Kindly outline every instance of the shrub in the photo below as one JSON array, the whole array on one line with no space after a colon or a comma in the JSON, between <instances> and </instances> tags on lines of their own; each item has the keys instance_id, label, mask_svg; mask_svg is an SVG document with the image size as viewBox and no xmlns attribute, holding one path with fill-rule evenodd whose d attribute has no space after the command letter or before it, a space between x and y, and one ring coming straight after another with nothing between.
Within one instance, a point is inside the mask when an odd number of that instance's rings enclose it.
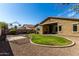
<instances>
[{"instance_id":1,"label":"shrub","mask_svg":"<svg viewBox=\"0 0 79 59\"><path fill-rule=\"evenodd\" d=\"M8 29L8 25L6 23L2 22L0 22L0 29Z\"/></svg>"},{"instance_id":2,"label":"shrub","mask_svg":"<svg viewBox=\"0 0 79 59\"><path fill-rule=\"evenodd\" d=\"M2 22L0 22L0 28L1 32L0 39L1 37L0 41L3 40L3 42L6 38L6 37L8 26L6 23Z\"/></svg>"},{"instance_id":3,"label":"shrub","mask_svg":"<svg viewBox=\"0 0 79 59\"><path fill-rule=\"evenodd\" d=\"M35 30L27 30L27 34L35 33Z\"/></svg>"},{"instance_id":4,"label":"shrub","mask_svg":"<svg viewBox=\"0 0 79 59\"><path fill-rule=\"evenodd\" d=\"M26 29L17 29L17 34L26 34Z\"/></svg>"},{"instance_id":5,"label":"shrub","mask_svg":"<svg viewBox=\"0 0 79 59\"><path fill-rule=\"evenodd\" d=\"M15 29L10 29L9 32L9 34L14 35L16 34L17 30Z\"/></svg>"}]
</instances>

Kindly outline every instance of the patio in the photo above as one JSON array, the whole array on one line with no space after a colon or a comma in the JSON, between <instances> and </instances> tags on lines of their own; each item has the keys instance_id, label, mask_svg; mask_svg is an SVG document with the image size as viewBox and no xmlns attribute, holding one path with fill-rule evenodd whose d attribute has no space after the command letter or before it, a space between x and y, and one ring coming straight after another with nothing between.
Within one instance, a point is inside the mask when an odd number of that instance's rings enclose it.
<instances>
[{"instance_id":1,"label":"patio","mask_svg":"<svg viewBox=\"0 0 79 59\"><path fill-rule=\"evenodd\" d=\"M73 47L61 48L53 48L47 47L37 46L30 43L28 38L20 40L16 40L16 42L20 42L24 41L26 43L18 44L14 43L14 41L9 41L12 51L15 56L17 55L21 55L22 57L22 55L27 56L77 56L78 55L79 57L79 37L75 37L65 36L64 37L71 39L75 42L76 42L76 45L72 46Z\"/></svg>"}]
</instances>

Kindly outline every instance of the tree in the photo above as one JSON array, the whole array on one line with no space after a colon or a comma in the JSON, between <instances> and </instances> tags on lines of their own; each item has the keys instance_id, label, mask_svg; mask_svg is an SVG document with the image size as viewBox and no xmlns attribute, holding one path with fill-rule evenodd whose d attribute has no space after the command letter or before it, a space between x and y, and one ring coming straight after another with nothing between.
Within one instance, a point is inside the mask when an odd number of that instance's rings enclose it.
<instances>
[{"instance_id":1,"label":"tree","mask_svg":"<svg viewBox=\"0 0 79 59\"><path fill-rule=\"evenodd\" d=\"M21 26L21 24L18 25Z\"/></svg>"},{"instance_id":2,"label":"tree","mask_svg":"<svg viewBox=\"0 0 79 59\"><path fill-rule=\"evenodd\" d=\"M12 26L12 24L9 25Z\"/></svg>"},{"instance_id":3,"label":"tree","mask_svg":"<svg viewBox=\"0 0 79 59\"><path fill-rule=\"evenodd\" d=\"M69 3L62 3L62 5L69 5Z\"/></svg>"},{"instance_id":4,"label":"tree","mask_svg":"<svg viewBox=\"0 0 79 59\"><path fill-rule=\"evenodd\" d=\"M77 14L79 13L79 4L77 3L69 4L71 3L63 3L61 4L65 6L70 4L71 5L69 9L74 12L76 13L71 17L73 17Z\"/></svg>"},{"instance_id":5,"label":"tree","mask_svg":"<svg viewBox=\"0 0 79 59\"><path fill-rule=\"evenodd\" d=\"M0 29L4 28L7 29L8 28L8 24L4 22L0 22Z\"/></svg>"},{"instance_id":6,"label":"tree","mask_svg":"<svg viewBox=\"0 0 79 59\"><path fill-rule=\"evenodd\" d=\"M0 40L4 40L3 41L7 38L6 37L8 26L6 23L2 22L0 22L0 28L1 32L0 36Z\"/></svg>"},{"instance_id":7,"label":"tree","mask_svg":"<svg viewBox=\"0 0 79 59\"><path fill-rule=\"evenodd\" d=\"M17 26L15 24L14 28L17 29Z\"/></svg>"},{"instance_id":8,"label":"tree","mask_svg":"<svg viewBox=\"0 0 79 59\"><path fill-rule=\"evenodd\" d=\"M77 13L79 13L79 4L75 4L70 8L73 10Z\"/></svg>"}]
</instances>

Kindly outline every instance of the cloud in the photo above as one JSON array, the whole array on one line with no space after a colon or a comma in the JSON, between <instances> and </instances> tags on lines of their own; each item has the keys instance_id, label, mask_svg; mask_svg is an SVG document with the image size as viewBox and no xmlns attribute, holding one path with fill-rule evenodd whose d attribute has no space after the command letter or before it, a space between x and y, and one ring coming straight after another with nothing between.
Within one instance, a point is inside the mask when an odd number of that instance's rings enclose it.
<instances>
[{"instance_id":1,"label":"cloud","mask_svg":"<svg viewBox=\"0 0 79 59\"><path fill-rule=\"evenodd\" d=\"M76 12L72 12L67 15L68 17L72 17L76 15Z\"/></svg>"},{"instance_id":2,"label":"cloud","mask_svg":"<svg viewBox=\"0 0 79 59\"><path fill-rule=\"evenodd\" d=\"M69 9L57 15L58 16L66 16L70 11L71 13L72 9Z\"/></svg>"}]
</instances>

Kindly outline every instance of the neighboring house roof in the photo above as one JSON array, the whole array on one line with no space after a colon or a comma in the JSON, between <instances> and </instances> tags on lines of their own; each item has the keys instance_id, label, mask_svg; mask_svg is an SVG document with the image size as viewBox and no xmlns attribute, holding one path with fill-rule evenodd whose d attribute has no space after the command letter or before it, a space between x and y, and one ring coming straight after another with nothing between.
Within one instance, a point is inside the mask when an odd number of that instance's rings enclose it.
<instances>
[{"instance_id":1,"label":"neighboring house roof","mask_svg":"<svg viewBox=\"0 0 79 59\"><path fill-rule=\"evenodd\" d=\"M27 28L25 29L30 29L34 28L34 25L29 24L25 24L22 26Z\"/></svg>"},{"instance_id":2,"label":"neighboring house roof","mask_svg":"<svg viewBox=\"0 0 79 59\"><path fill-rule=\"evenodd\" d=\"M38 24L35 25L35 27L38 26L38 25L43 23L49 19L55 19L66 20L78 21L79 21L79 19L77 18L71 18L59 17L47 17L47 18Z\"/></svg>"},{"instance_id":3,"label":"neighboring house roof","mask_svg":"<svg viewBox=\"0 0 79 59\"><path fill-rule=\"evenodd\" d=\"M37 24L33 27L36 27L40 24Z\"/></svg>"}]
</instances>

